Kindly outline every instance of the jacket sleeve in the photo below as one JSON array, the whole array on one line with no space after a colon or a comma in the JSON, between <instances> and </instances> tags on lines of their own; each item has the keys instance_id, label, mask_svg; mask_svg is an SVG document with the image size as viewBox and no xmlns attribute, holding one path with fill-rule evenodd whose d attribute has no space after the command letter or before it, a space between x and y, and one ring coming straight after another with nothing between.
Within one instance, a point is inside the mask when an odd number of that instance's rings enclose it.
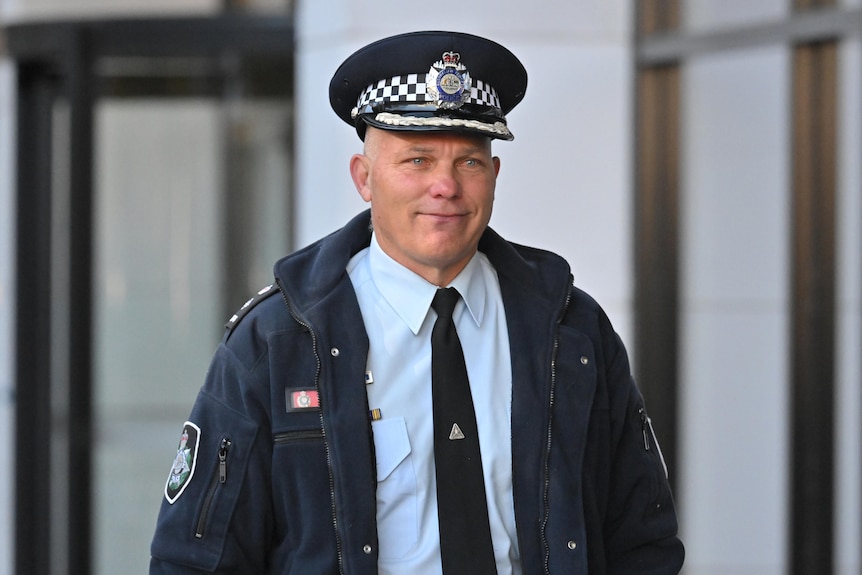
<instances>
[{"instance_id":1,"label":"jacket sleeve","mask_svg":"<svg viewBox=\"0 0 862 575\"><path fill-rule=\"evenodd\" d=\"M604 526L607 573L611 575L675 575L680 571L684 558L683 546L677 535L678 527L676 513L663 457L642 397L631 375L628 361L623 345L615 334L606 374L609 389L610 429L610 475L606 521Z\"/></svg>"},{"instance_id":2,"label":"jacket sleeve","mask_svg":"<svg viewBox=\"0 0 862 575\"><path fill-rule=\"evenodd\" d=\"M267 540L272 523L268 467L272 449L264 439L269 436L260 426L267 420L262 403L249 392L251 375L223 344L216 352L204 385L183 428L180 452L166 484L151 550L150 574L175 574L265 572Z\"/></svg>"}]
</instances>

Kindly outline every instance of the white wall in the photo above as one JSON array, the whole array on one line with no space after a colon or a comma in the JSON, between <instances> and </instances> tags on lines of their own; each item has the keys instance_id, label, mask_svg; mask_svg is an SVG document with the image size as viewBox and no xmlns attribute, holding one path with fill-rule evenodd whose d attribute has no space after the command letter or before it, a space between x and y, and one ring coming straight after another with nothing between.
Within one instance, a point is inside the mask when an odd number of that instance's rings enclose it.
<instances>
[{"instance_id":1,"label":"white wall","mask_svg":"<svg viewBox=\"0 0 862 575\"><path fill-rule=\"evenodd\" d=\"M860 461L862 430L862 394L859 389L862 384L862 192L862 159L859 152L862 148L862 45L859 39L845 42L839 53L839 116L842 120L839 125L839 137L837 211L837 323L835 431L837 476L835 490L836 502L836 574L841 575L859 575L861 563L859 542L862 538L860 488L862 484L862 465Z\"/></svg>"},{"instance_id":2,"label":"white wall","mask_svg":"<svg viewBox=\"0 0 862 575\"><path fill-rule=\"evenodd\" d=\"M681 490L682 523L687 547L687 570L698 575L779 575L784 572L787 504L787 375L789 209L788 174L789 62L787 49L770 47L753 51L723 53L690 60L683 71L682 149L681 320Z\"/></svg>"},{"instance_id":3,"label":"white wall","mask_svg":"<svg viewBox=\"0 0 862 575\"><path fill-rule=\"evenodd\" d=\"M778 20L787 15L792 8L791 3L786 0L758 0L754 3L750 0L684 0L681 2L685 29L690 30L708 30L743 27Z\"/></svg>"}]
</instances>

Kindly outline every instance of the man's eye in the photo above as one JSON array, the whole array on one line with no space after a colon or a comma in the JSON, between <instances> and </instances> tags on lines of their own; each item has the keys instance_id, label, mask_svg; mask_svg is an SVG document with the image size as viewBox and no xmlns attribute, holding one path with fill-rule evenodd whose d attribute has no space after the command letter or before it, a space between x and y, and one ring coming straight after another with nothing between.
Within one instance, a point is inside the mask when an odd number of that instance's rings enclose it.
<instances>
[{"instance_id":1,"label":"man's eye","mask_svg":"<svg viewBox=\"0 0 862 575\"><path fill-rule=\"evenodd\" d=\"M414 165L422 165L424 162L425 161L421 158L413 158L410 162Z\"/></svg>"}]
</instances>

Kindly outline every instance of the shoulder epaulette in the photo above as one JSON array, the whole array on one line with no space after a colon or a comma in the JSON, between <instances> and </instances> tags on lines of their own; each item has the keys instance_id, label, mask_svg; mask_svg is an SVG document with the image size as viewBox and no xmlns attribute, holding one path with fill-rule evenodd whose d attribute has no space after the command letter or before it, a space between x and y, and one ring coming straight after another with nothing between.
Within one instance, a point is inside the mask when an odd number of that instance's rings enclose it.
<instances>
[{"instance_id":1,"label":"shoulder epaulette","mask_svg":"<svg viewBox=\"0 0 862 575\"><path fill-rule=\"evenodd\" d=\"M273 283L257 292L254 296L245 302L241 307L225 324L225 328L230 331L236 326L245 315L259 303L275 293L279 291L279 287L274 283Z\"/></svg>"}]
</instances>

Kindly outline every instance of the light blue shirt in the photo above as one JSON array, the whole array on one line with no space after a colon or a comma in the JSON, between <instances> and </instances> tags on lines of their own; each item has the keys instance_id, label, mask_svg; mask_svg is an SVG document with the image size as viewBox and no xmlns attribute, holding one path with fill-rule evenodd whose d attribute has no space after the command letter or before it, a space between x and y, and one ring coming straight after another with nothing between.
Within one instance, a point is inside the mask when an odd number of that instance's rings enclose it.
<instances>
[{"instance_id":1,"label":"light blue shirt","mask_svg":"<svg viewBox=\"0 0 862 575\"><path fill-rule=\"evenodd\" d=\"M431 331L437 314L429 307L438 288L384 254L374 235L370 246L350 259L347 269L358 299L370 344L366 377L369 408L380 410L380 419L372 422L377 462L377 520L379 540L379 574L435 575L441 573L434 459L431 383ZM512 491L511 418L511 364L507 326L497 274L484 254L477 253L448 287L455 287L462 296L453 315L464 352L477 420L493 545L499 575L521 575Z\"/></svg>"}]
</instances>

